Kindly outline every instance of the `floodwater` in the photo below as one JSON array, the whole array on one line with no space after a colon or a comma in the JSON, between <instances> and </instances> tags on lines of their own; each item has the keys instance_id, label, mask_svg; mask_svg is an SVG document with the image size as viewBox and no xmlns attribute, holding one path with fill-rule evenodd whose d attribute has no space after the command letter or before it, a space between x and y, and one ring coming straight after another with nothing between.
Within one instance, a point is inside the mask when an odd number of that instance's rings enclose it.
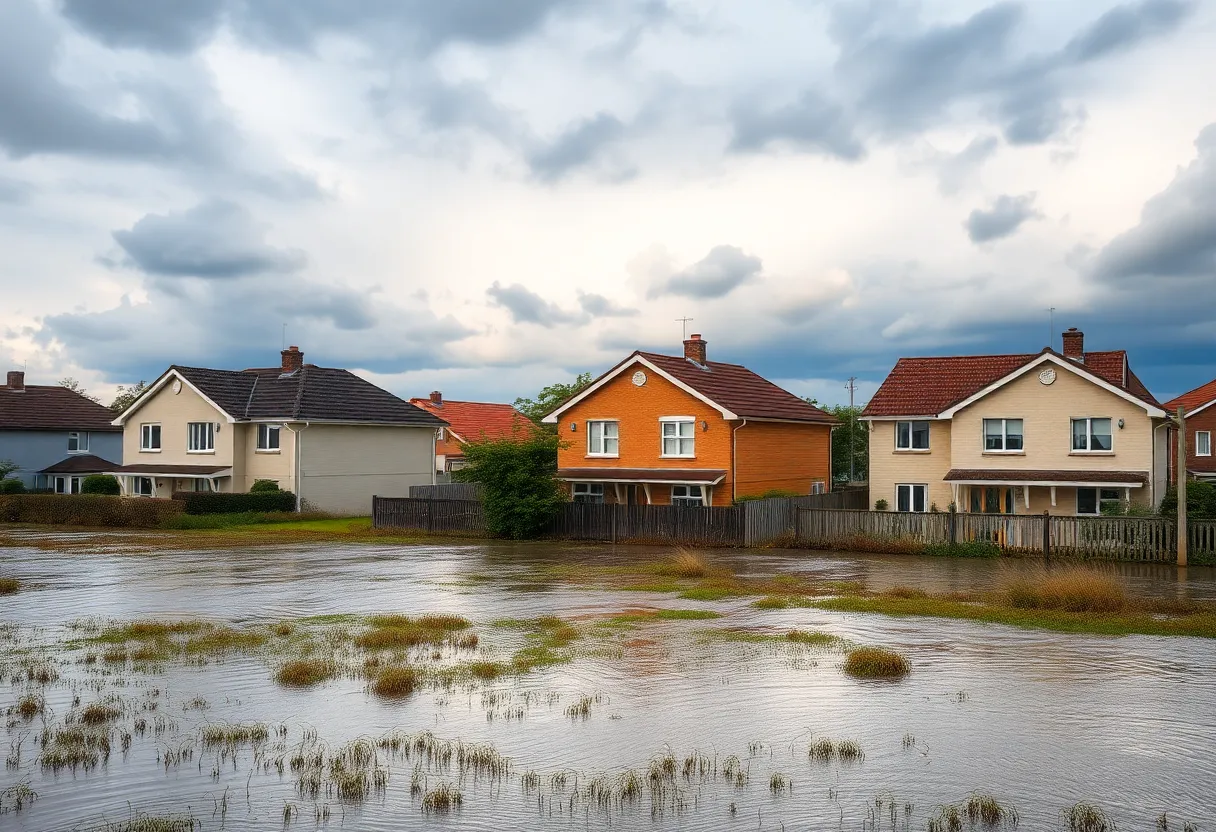
<instances>
[{"instance_id":1,"label":"floodwater","mask_svg":"<svg viewBox=\"0 0 1216 832\"><path fill-rule=\"evenodd\" d=\"M141 813L191 813L205 829L761 829L924 830L938 808L982 791L1017 809L1022 829L1063 829L1062 811L1081 800L1101 807L1124 830L1153 830L1164 811L1172 829L1216 830L1216 641L1175 637L1109 637L1040 632L960 621L837 613L811 609L757 610L745 598L699 603L660 593L586 590L533 579L536 564L624 562L667 554L637 546L373 545L266 547L242 551L133 553L0 549L0 574L17 575L33 587L0 600L1 714L33 687L16 669L29 654L58 656L60 679L44 687L47 714L30 722L8 716L5 741L11 764L0 776L0 830L89 829ZM576 641L574 661L474 685L419 690L405 700L385 701L369 693L366 680L346 675L310 689L286 689L273 682L274 661L260 654L237 654L199 664L171 661L156 669L113 672L80 662L85 649L65 646L73 619L204 618L243 627L330 614L454 612L473 621L485 657L509 657L522 636L491 624L496 619L556 615L584 626L627 609L665 608L716 610L722 619L649 621ZM505 777L378 751L388 784L362 801L343 801L334 793L302 798L292 773L266 762L303 746L336 748L359 737L377 740L395 731L491 745L511 763ZM979 561L767 551L706 554L712 560L756 573L809 572L828 580L864 580L874 588L902 583L940 591L979 589L994 580L1000 565ZM114 694L161 723L93 769L52 771L40 766L37 734L88 704ZM778 642L732 641L705 635L722 627L780 634L794 627L895 649L909 657L913 671L900 682L859 682L842 674L840 651ZM696 751L712 761L708 772L676 773L663 792L597 802L590 785L614 781L670 753L681 763ZM1213 569L1120 566L1135 593L1216 599ZM261 753L243 745L233 757L197 744L200 725L226 722L277 726ZM420 778L427 789L444 782L460 787L463 802L448 813L425 814L410 784ZM808 757L809 744L825 737L859 743L864 760L817 762ZM728 782L721 772L728 755L739 757L747 782ZM11 786L26 783L38 798L14 812ZM571 718L565 708L591 696L590 715ZM789 788L772 790L774 773L789 779Z\"/></svg>"}]
</instances>

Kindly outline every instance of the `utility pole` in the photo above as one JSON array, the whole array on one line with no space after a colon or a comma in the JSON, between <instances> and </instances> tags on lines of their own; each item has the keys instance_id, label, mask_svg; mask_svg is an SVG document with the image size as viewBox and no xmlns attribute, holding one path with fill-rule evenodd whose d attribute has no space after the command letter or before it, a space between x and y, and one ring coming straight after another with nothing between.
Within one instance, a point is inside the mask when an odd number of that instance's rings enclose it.
<instances>
[{"instance_id":1,"label":"utility pole","mask_svg":"<svg viewBox=\"0 0 1216 832\"><path fill-rule=\"evenodd\" d=\"M687 340L687 323L692 322L694 319L690 317L683 317L675 319L675 320L682 323L682 340Z\"/></svg>"},{"instance_id":2,"label":"utility pole","mask_svg":"<svg viewBox=\"0 0 1216 832\"><path fill-rule=\"evenodd\" d=\"M1184 408L1179 406L1176 413L1178 425L1176 474L1177 512L1178 527L1177 534L1177 563L1179 567L1186 567L1188 559L1188 545L1186 510L1186 482L1187 469L1186 460L1186 429Z\"/></svg>"},{"instance_id":3,"label":"utility pole","mask_svg":"<svg viewBox=\"0 0 1216 832\"><path fill-rule=\"evenodd\" d=\"M850 394L849 405L850 420L849 421L849 441L850 485L856 480L855 473L855 458L856 450L854 434L856 419L854 400L856 387L855 383L857 379L856 377L849 377L846 387Z\"/></svg>"}]
</instances>

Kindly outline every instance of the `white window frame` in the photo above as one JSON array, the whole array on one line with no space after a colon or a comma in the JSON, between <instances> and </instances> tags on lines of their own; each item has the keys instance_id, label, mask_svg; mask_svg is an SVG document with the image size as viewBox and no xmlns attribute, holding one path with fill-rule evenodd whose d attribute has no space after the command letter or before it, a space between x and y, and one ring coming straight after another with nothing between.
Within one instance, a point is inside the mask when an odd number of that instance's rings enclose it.
<instances>
[{"instance_id":1,"label":"white window frame","mask_svg":"<svg viewBox=\"0 0 1216 832\"><path fill-rule=\"evenodd\" d=\"M1077 516L1102 516L1102 507L1103 503L1115 502L1121 505L1124 503L1124 496L1118 488L1104 488L1096 486L1092 487L1077 488L1075 495L1075 506ZM1081 512L1080 501L1081 492L1094 492L1095 500L1095 512ZM1113 492L1115 496L1103 497L1102 491Z\"/></svg>"},{"instance_id":2,"label":"white window frame","mask_svg":"<svg viewBox=\"0 0 1216 832\"><path fill-rule=\"evenodd\" d=\"M901 420L895 422L895 450L899 451L920 452L927 452L931 450L931 420ZM925 436L925 447L921 448L915 447L915 427L918 423L926 425ZM900 444L901 425L908 425L908 443L905 447Z\"/></svg>"},{"instance_id":3,"label":"white window frame","mask_svg":"<svg viewBox=\"0 0 1216 832\"><path fill-rule=\"evenodd\" d=\"M593 419L586 421L587 443L587 457L611 458L619 458L619 421L614 419ZM597 444L593 425L599 426L599 440ZM613 435L609 436L608 431L611 426Z\"/></svg>"},{"instance_id":4,"label":"white window frame","mask_svg":"<svg viewBox=\"0 0 1216 832\"><path fill-rule=\"evenodd\" d=\"M69 495L81 493L81 488L83 481L83 477L70 475L55 475L52 480L52 490L57 494L67 494ZM60 490L61 482L64 490Z\"/></svg>"},{"instance_id":5,"label":"white window frame","mask_svg":"<svg viewBox=\"0 0 1216 832\"><path fill-rule=\"evenodd\" d=\"M149 497L155 496L155 483L154 478L142 476L133 476L131 479L131 493L136 496ZM139 487L142 482L147 482L149 489L145 492Z\"/></svg>"},{"instance_id":6,"label":"white window frame","mask_svg":"<svg viewBox=\"0 0 1216 832\"><path fill-rule=\"evenodd\" d=\"M706 506L706 487L699 485L672 485L671 491L670 505L693 506Z\"/></svg>"},{"instance_id":7,"label":"white window frame","mask_svg":"<svg viewBox=\"0 0 1216 832\"><path fill-rule=\"evenodd\" d=\"M828 493L827 490L825 481L812 481L810 495L816 495Z\"/></svg>"},{"instance_id":8,"label":"white window frame","mask_svg":"<svg viewBox=\"0 0 1216 832\"><path fill-rule=\"evenodd\" d=\"M275 454L280 453L281 441L281 426L273 424L258 424L255 452ZM273 432L274 438L274 447L269 447L269 437Z\"/></svg>"},{"instance_id":9,"label":"white window frame","mask_svg":"<svg viewBox=\"0 0 1216 832\"><path fill-rule=\"evenodd\" d=\"M660 426L660 458L687 459L695 459L695 448L696 418L689 416L665 416L659 418ZM668 439L675 442L676 453L667 453ZM683 425L690 425L687 437L683 432ZM669 436L668 431L669 425L674 429L674 433ZM683 453L684 443L688 444L689 451Z\"/></svg>"},{"instance_id":10,"label":"white window frame","mask_svg":"<svg viewBox=\"0 0 1216 832\"><path fill-rule=\"evenodd\" d=\"M160 423L141 423L140 428L140 453L160 453L162 446L163 430ZM155 430L155 434L156 443L154 447L152 444L153 428Z\"/></svg>"},{"instance_id":11,"label":"white window frame","mask_svg":"<svg viewBox=\"0 0 1216 832\"><path fill-rule=\"evenodd\" d=\"M209 493L213 491L212 482L209 478L201 477L193 479L192 487L194 492L202 492Z\"/></svg>"},{"instance_id":12,"label":"white window frame","mask_svg":"<svg viewBox=\"0 0 1216 832\"><path fill-rule=\"evenodd\" d=\"M573 482L572 485L572 501L576 503L597 504L603 504L605 500L604 483Z\"/></svg>"},{"instance_id":13,"label":"white window frame","mask_svg":"<svg viewBox=\"0 0 1216 832\"><path fill-rule=\"evenodd\" d=\"M86 431L70 431L68 435L67 443L68 447L67 454L81 454L88 453L89 449L89 433ZM72 448L74 442L76 447Z\"/></svg>"},{"instance_id":14,"label":"white window frame","mask_svg":"<svg viewBox=\"0 0 1216 832\"><path fill-rule=\"evenodd\" d=\"M1025 421L1021 418L1002 418L982 418L982 432L981 436L982 452L986 454L1025 454ZM1018 434L1021 440L1021 448L1012 449L1008 447L1009 432L1008 427L1010 422L1021 422L1021 432ZM989 435L988 431L989 423L1000 423L1000 430L1001 448L989 449L987 442Z\"/></svg>"},{"instance_id":15,"label":"white window frame","mask_svg":"<svg viewBox=\"0 0 1216 832\"><path fill-rule=\"evenodd\" d=\"M1196 431L1195 436L1195 456L1211 457L1211 449L1211 431ZM1206 450L1200 450L1201 446L1201 437L1202 439L1202 445Z\"/></svg>"},{"instance_id":16,"label":"white window frame","mask_svg":"<svg viewBox=\"0 0 1216 832\"><path fill-rule=\"evenodd\" d=\"M928 510L928 488L927 484L919 483L901 483L896 485L894 508L896 512L907 513L926 513ZM908 489L908 503L909 509L905 512L901 512L900 505L900 494L902 489ZM922 494L922 507L919 511L915 507L915 495L918 488Z\"/></svg>"},{"instance_id":17,"label":"white window frame","mask_svg":"<svg viewBox=\"0 0 1216 832\"><path fill-rule=\"evenodd\" d=\"M196 454L215 454L215 424L211 422L187 422L187 453ZM209 447L195 447L197 439L201 445L205 439Z\"/></svg>"},{"instance_id":18,"label":"white window frame","mask_svg":"<svg viewBox=\"0 0 1216 832\"><path fill-rule=\"evenodd\" d=\"M1073 417L1070 421L1069 441L1070 453L1075 454L1085 454L1108 455L1115 453L1115 433L1117 420L1111 417ZM1090 447L1094 436L1092 423L1097 420L1104 420L1110 422L1110 450L1101 449L1095 450ZM1078 449L1074 447L1075 423L1086 422L1086 448Z\"/></svg>"}]
</instances>

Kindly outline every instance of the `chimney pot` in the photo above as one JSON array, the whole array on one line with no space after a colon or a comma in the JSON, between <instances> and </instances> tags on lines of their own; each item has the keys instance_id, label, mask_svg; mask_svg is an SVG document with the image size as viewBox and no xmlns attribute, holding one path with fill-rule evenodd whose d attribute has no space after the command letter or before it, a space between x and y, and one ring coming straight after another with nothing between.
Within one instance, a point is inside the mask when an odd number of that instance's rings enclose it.
<instances>
[{"instance_id":1,"label":"chimney pot","mask_svg":"<svg viewBox=\"0 0 1216 832\"><path fill-rule=\"evenodd\" d=\"M24 375L24 371L8 371L6 385L10 390L23 391L25 388Z\"/></svg>"},{"instance_id":2,"label":"chimney pot","mask_svg":"<svg viewBox=\"0 0 1216 832\"><path fill-rule=\"evenodd\" d=\"M686 359L694 362L700 365L706 365L707 361L707 342L702 339L701 335L693 333L688 339L684 341L684 355Z\"/></svg>"},{"instance_id":3,"label":"chimney pot","mask_svg":"<svg viewBox=\"0 0 1216 832\"><path fill-rule=\"evenodd\" d=\"M283 374L290 374L302 369L304 361L303 353L299 350L298 346L293 345L281 352L282 362L281 367Z\"/></svg>"},{"instance_id":4,"label":"chimney pot","mask_svg":"<svg viewBox=\"0 0 1216 832\"><path fill-rule=\"evenodd\" d=\"M429 396L431 403L436 406L441 407L443 403L442 395L441 391L432 391Z\"/></svg>"},{"instance_id":5,"label":"chimney pot","mask_svg":"<svg viewBox=\"0 0 1216 832\"><path fill-rule=\"evenodd\" d=\"M1075 327L1071 327L1062 334L1063 354L1067 357L1079 360L1083 360L1084 356L1084 334Z\"/></svg>"}]
</instances>

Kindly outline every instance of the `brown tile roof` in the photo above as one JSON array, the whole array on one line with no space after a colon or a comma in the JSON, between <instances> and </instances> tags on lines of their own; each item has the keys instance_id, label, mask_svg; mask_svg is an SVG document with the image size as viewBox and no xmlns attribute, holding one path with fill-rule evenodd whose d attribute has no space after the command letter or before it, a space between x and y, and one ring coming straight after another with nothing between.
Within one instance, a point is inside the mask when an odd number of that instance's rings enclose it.
<instances>
[{"instance_id":1,"label":"brown tile roof","mask_svg":"<svg viewBox=\"0 0 1216 832\"><path fill-rule=\"evenodd\" d=\"M87 454L69 456L37 473L44 474L81 474L104 473L116 470L121 465L96 456Z\"/></svg>"},{"instance_id":2,"label":"brown tile roof","mask_svg":"<svg viewBox=\"0 0 1216 832\"><path fill-rule=\"evenodd\" d=\"M161 464L131 464L112 469L114 473L137 475L180 475L204 477L221 471L230 470L232 465L183 465Z\"/></svg>"},{"instance_id":3,"label":"brown tile roof","mask_svg":"<svg viewBox=\"0 0 1216 832\"><path fill-rule=\"evenodd\" d=\"M343 369L317 367L310 364L289 375L284 375L280 368L235 371L173 366L169 369L178 373L201 391L229 415L238 420L269 419L357 422L438 427L446 424L443 420Z\"/></svg>"},{"instance_id":4,"label":"brown tile roof","mask_svg":"<svg viewBox=\"0 0 1216 832\"><path fill-rule=\"evenodd\" d=\"M969 469L951 469L944 478L945 481L1014 482L1080 482L1105 483L1147 483L1148 477L1147 472L1075 470Z\"/></svg>"},{"instance_id":5,"label":"brown tile roof","mask_svg":"<svg viewBox=\"0 0 1216 832\"><path fill-rule=\"evenodd\" d=\"M451 431L465 441L476 441L484 438L495 439L509 437L518 434L525 436L532 431L533 425L528 419L508 404L459 401L445 399L438 405L427 398L410 398L409 403L447 422Z\"/></svg>"},{"instance_id":6,"label":"brown tile roof","mask_svg":"<svg viewBox=\"0 0 1216 832\"><path fill-rule=\"evenodd\" d=\"M110 424L116 415L106 407L64 387L58 386L27 385L19 391L0 385L0 430L84 430L96 432L121 432L122 428Z\"/></svg>"},{"instance_id":7,"label":"brown tile roof","mask_svg":"<svg viewBox=\"0 0 1216 832\"><path fill-rule=\"evenodd\" d=\"M1060 354L1050 350L1039 353L1021 354L901 358L862 412L864 416L934 416L961 402L1048 352L1066 361ZM1093 375L1156 407L1161 406L1126 364L1126 351L1085 352L1085 363L1073 363L1082 372Z\"/></svg>"},{"instance_id":8,"label":"brown tile roof","mask_svg":"<svg viewBox=\"0 0 1216 832\"><path fill-rule=\"evenodd\" d=\"M1173 399L1165 403L1164 407L1171 413L1175 413L1178 407L1182 407L1189 412L1216 400L1216 380L1213 380Z\"/></svg>"},{"instance_id":9,"label":"brown tile roof","mask_svg":"<svg viewBox=\"0 0 1216 832\"><path fill-rule=\"evenodd\" d=\"M719 469L657 469L609 468L560 468L557 473L559 480L598 480L639 481L716 484L726 476L727 471Z\"/></svg>"},{"instance_id":10,"label":"brown tile roof","mask_svg":"<svg viewBox=\"0 0 1216 832\"><path fill-rule=\"evenodd\" d=\"M834 424L838 421L831 415L740 365L709 361L703 366L681 357L639 351L632 354L644 358L681 382L722 407L743 418L763 418Z\"/></svg>"}]
</instances>

